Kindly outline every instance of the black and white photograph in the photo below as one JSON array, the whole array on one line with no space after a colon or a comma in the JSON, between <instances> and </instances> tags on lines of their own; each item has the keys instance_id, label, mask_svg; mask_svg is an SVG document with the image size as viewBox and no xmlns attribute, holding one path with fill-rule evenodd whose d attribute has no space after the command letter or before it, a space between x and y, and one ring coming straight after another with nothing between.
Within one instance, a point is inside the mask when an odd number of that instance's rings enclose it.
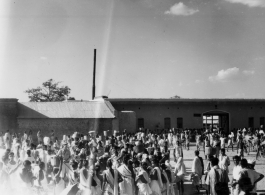
<instances>
[{"instance_id":1,"label":"black and white photograph","mask_svg":"<svg viewBox=\"0 0 265 195\"><path fill-rule=\"evenodd\" d=\"M265 195L265 66L265 0L0 0L0 195Z\"/></svg>"}]
</instances>

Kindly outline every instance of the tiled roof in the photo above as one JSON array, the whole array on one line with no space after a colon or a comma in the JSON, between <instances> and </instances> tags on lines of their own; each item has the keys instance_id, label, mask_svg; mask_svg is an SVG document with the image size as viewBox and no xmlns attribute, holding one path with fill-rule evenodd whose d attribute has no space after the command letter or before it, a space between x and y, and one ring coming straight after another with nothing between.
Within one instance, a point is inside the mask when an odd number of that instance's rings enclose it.
<instances>
[{"instance_id":1,"label":"tiled roof","mask_svg":"<svg viewBox=\"0 0 265 195\"><path fill-rule=\"evenodd\" d=\"M87 101L83 102L22 102L18 102L18 118L115 118L115 110L112 106L109 101Z\"/></svg>"}]
</instances>

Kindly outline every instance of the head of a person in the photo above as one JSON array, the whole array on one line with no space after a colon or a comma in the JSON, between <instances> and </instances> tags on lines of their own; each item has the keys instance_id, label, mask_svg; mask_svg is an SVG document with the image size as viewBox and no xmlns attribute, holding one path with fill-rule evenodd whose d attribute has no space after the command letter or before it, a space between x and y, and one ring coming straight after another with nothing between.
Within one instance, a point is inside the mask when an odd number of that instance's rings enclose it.
<instances>
[{"instance_id":1,"label":"head of a person","mask_svg":"<svg viewBox=\"0 0 265 195\"><path fill-rule=\"evenodd\" d=\"M211 162L211 166L214 167L212 166L217 166L219 162L219 159L215 157L213 157L210 162Z\"/></svg>"},{"instance_id":2,"label":"head of a person","mask_svg":"<svg viewBox=\"0 0 265 195\"><path fill-rule=\"evenodd\" d=\"M8 154L12 151L10 149L6 149L5 153Z\"/></svg>"},{"instance_id":3,"label":"head of a person","mask_svg":"<svg viewBox=\"0 0 265 195\"><path fill-rule=\"evenodd\" d=\"M225 148L222 148L221 151L221 155L224 156L225 156Z\"/></svg>"},{"instance_id":4,"label":"head of a person","mask_svg":"<svg viewBox=\"0 0 265 195\"><path fill-rule=\"evenodd\" d=\"M208 159L209 159L210 162L213 157L214 159L214 156L213 155L209 155Z\"/></svg>"},{"instance_id":5,"label":"head of a person","mask_svg":"<svg viewBox=\"0 0 265 195\"><path fill-rule=\"evenodd\" d=\"M145 170L147 170L148 165L146 161L142 161L141 163L141 167Z\"/></svg>"},{"instance_id":6,"label":"head of a person","mask_svg":"<svg viewBox=\"0 0 265 195\"><path fill-rule=\"evenodd\" d=\"M197 150L194 151L195 156L199 156L199 151Z\"/></svg>"},{"instance_id":7,"label":"head of a person","mask_svg":"<svg viewBox=\"0 0 265 195\"><path fill-rule=\"evenodd\" d=\"M133 163L133 167L136 168L140 166L140 161L139 160L135 160Z\"/></svg>"},{"instance_id":8,"label":"head of a person","mask_svg":"<svg viewBox=\"0 0 265 195\"><path fill-rule=\"evenodd\" d=\"M152 166L153 167L158 167L159 162L158 161L155 157L154 160L153 158L151 162Z\"/></svg>"},{"instance_id":9,"label":"head of a person","mask_svg":"<svg viewBox=\"0 0 265 195\"><path fill-rule=\"evenodd\" d=\"M31 162L29 160L25 160L23 163L24 168L28 170L31 170Z\"/></svg>"},{"instance_id":10,"label":"head of a person","mask_svg":"<svg viewBox=\"0 0 265 195\"><path fill-rule=\"evenodd\" d=\"M240 160L241 160L239 156L237 155L236 154L233 158L233 161L236 166L240 164Z\"/></svg>"},{"instance_id":11,"label":"head of a person","mask_svg":"<svg viewBox=\"0 0 265 195\"><path fill-rule=\"evenodd\" d=\"M88 160L83 160L83 167L88 168L89 163Z\"/></svg>"},{"instance_id":12,"label":"head of a person","mask_svg":"<svg viewBox=\"0 0 265 195\"><path fill-rule=\"evenodd\" d=\"M123 163L128 165L128 161L130 160L130 155L125 155L123 159Z\"/></svg>"},{"instance_id":13,"label":"head of a person","mask_svg":"<svg viewBox=\"0 0 265 195\"><path fill-rule=\"evenodd\" d=\"M242 168L248 168L248 164L247 160L243 158L243 160L242 158L240 163Z\"/></svg>"},{"instance_id":14,"label":"head of a person","mask_svg":"<svg viewBox=\"0 0 265 195\"><path fill-rule=\"evenodd\" d=\"M26 152L29 158L30 156L31 158L31 150L27 150L27 152Z\"/></svg>"},{"instance_id":15,"label":"head of a person","mask_svg":"<svg viewBox=\"0 0 265 195\"><path fill-rule=\"evenodd\" d=\"M56 175L59 171L59 167L53 167L53 174Z\"/></svg>"},{"instance_id":16,"label":"head of a person","mask_svg":"<svg viewBox=\"0 0 265 195\"><path fill-rule=\"evenodd\" d=\"M13 161L14 159L14 154L15 153L11 152L9 154L9 161Z\"/></svg>"},{"instance_id":17,"label":"head of a person","mask_svg":"<svg viewBox=\"0 0 265 195\"><path fill-rule=\"evenodd\" d=\"M109 158L107 161L106 165L110 170L112 167L112 160Z\"/></svg>"},{"instance_id":18,"label":"head of a person","mask_svg":"<svg viewBox=\"0 0 265 195\"><path fill-rule=\"evenodd\" d=\"M78 168L78 164L75 160L71 160L69 163L73 170L76 170Z\"/></svg>"}]
</instances>

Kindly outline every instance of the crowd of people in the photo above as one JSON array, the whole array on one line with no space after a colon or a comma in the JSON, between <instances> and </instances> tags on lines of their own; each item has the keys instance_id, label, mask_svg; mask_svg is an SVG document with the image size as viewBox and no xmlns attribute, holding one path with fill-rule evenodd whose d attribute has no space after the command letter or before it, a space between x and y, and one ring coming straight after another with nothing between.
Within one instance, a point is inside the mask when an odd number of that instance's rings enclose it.
<instances>
[{"instance_id":1,"label":"crowd of people","mask_svg":"<svg viewBox=\"0 0 265 195\"><path fill-rule=\"evenodd\" d=\"M60 140L55 136L55 132L51 131L49 136L43 135L40 130L35 138L30 130L21 135L7 131L0 134L1 159L0 164L0 191L9 194L38 194L71 195L180 195L184 194L184 180L188 178L194 185L199 193L203 183L207 185L206 189L211 195L228 194L238 195L241 194L256 194L256 185L265 175L254 171L255 161L245 160L244 156L254 149L257 153L256 158L261 158L265 138L263 130L252 132L245 129L237 131L236 136L233 132L226 136L224 132L217 130L196 131L173 129L159 132L140 129L137 133L115 132L109 137L106 130L101 136L92 131L85 134L75 132L71 135L63 135ZM190 150L190 140L193 133L196 137L196 145L197 149L194 153L194 157L191 174L187 174L184 158L185 149ZM233 157L234 165L232 182L228 176L229 172L230 160L226 153L230 148L238 153ZM207 162L205 167L203 158L199 155L202 150ZM231 181L231 189L227 188Z\"/></svg>"}]
</instances>

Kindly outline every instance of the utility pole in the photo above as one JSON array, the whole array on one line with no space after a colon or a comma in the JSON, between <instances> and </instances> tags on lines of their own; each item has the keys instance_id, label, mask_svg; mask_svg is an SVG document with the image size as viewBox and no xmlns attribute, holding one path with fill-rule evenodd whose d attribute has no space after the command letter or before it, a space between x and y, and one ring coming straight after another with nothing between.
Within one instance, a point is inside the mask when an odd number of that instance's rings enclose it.
<instances>
[{"instance_id":1,"label":"utility pole","mask_svg":"<svg viewBox=\"0 0 265 195\"><path fill-rule=\"evenodd\" d=\"M93 80L92 95L92 100L94 100L95 96L95 92L96 88L95 84L96 70L96 49L94 49L94 63L93 76Z\"/></svg>"}]
</instances>

